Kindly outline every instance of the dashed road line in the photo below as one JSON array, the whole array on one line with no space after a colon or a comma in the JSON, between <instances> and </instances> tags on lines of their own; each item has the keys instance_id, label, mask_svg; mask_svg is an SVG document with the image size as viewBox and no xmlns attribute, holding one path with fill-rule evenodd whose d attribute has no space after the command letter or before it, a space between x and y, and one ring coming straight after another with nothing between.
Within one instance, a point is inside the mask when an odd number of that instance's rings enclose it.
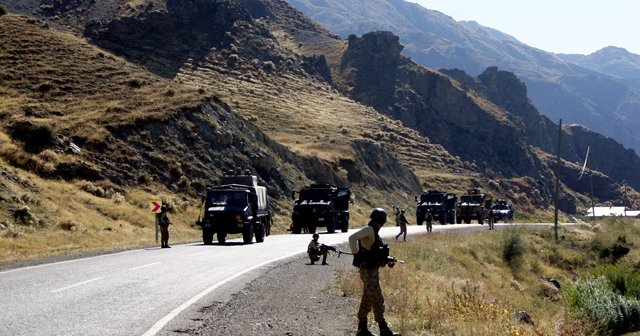
<instances>
[{"instance_id":1,"label":"dashed road line","mask_svg":"<svg viewBox=\"0 0 640 336\"><path fill-rule=\"evenodd\" d=\"M96 278L88 280L74 284L69 286L54 290L51 291L51 293L57 293L63 291L79 286L93 282L99 280L103 279L103 277L99 277L97 278Z\"/></svg>"},{"instance_id":2,"label":"dashed road line","mask_svg":"<svg viewBox=\"0 0 640 336\"><path fill-rule=\"evenodd\" d=\"M152 263L144 265L131 268L129 268L129 271L137 270L140 269L156 265L161 264L161 262L154 262L156 263Z\"/></svg>"}]
</instances>

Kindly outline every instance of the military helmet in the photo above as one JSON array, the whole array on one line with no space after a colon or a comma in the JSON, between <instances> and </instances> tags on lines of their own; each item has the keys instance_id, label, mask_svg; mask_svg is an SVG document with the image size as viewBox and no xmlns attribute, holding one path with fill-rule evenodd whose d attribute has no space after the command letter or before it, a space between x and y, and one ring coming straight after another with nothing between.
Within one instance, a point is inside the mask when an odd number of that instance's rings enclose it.
<instances>
[{"instance_id":1,"label":"military helmet","mask_svg":"<svg viewBox=\"0 0 640 336\"><path fill-rule=\"evenodd\" d=\"M371 212L370 217L371 221L377 223L382 224L386 223L387 218L387 214L385 210L381 208L376 208Z\"/></svg>"},{"instance_id":2,"label":"military helmet","mask_svg":"<svg viewBox=\"0 0 640 336\"><path fill-rule=\"evenodd\" d=\"M315 233L312 235L312 238L316 239L314 238L319 238L319 234Z\"/></svg>"}]
</instances>

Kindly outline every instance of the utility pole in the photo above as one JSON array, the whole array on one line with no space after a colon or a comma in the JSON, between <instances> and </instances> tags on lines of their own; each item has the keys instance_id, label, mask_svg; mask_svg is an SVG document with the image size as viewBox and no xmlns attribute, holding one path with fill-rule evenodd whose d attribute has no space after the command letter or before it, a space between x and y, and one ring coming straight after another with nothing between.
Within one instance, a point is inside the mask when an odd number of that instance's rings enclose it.
<instances>
[{"instance_id":1,"label":"utility pole","mask_svg":"<svg viewBox=\"0 0 640 336\"><path fill-rule=\"evenodd\" d=\"M557 153L557 157L555 177L555 181L554 204L554 226L555 240L557 241L559 240L558 229L558 201L560 182L559 184L560 168L561 161L560 156L561 143L562 127L562 119L560 119L559 124L558 142Z\"/></svg>"},{"instance_id":2,"label":"utility pole","mask_svg":"<svg viewBox=\"0 0 640 336\"><path fill-rule=\"evenodd\" d=\"M590 187L591 195L592 213L592 220L595 224L595 207L594 198L593 185L592 181L593 171L591 171L590 173L589 171Z\"/></svg>"}]
</instances>

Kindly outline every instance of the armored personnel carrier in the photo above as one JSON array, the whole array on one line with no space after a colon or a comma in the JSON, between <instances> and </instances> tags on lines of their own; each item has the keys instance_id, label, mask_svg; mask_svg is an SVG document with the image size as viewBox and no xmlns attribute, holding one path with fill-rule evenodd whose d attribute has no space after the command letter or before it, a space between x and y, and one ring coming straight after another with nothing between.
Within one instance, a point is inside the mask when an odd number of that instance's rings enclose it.
<instances>
[{"instance_id":1,"label":"armored personnel carrier","mask_svg":"<svg viewBox=\"0 0 640 336\"><path fill-rule=\"evenodd\" d=\"M292 220L291 231L296 234L300 233L305 229L311 233L315 233L318 227L326 227L329 233L334 233L336 229L347 232L349 228L349 202L351 193L349 189L326 184L313 184L303 188L298 192L292 191L292 198L295 199L292 215ZM296 200L296 194L299 194Z\"/></svg>"},{"instance_id":2,"label":"armored personnel carrier","mask_svg":"<svg viewBox=\"0 0 640 336\"><path fill-rule=\"evenodd\" d=\"M425 220L425 216L428 210L431 212L434 221L438 221L443 225L447 223L453 224L456 217L456 207L457 197L455 194L436 190L430 190L415 198L417 203L416 214L417 225L422 225Z\"/></svg>"},{"instance_id":3,"label":"armored personnel carrier","mask_svg":"<svg viewBox=\"0 0 640 336\"><path fill-rule=\"evenodd\" d=\"M499 199L492 207L492 211L494 219L494 223L500 220L505 221L509 221L513 220L514 210L512 206L508 204L506 200Z\"/></svg>"},{"instance_id":4,"label":"armored personnel carrier","mask_svg":"<svg viewBox=\"0 0 640 336\"><path fill-rule=\"evenodd\" d=\"M492 197L488 194L481 193L479 189L469 189L465 195L460 196L460 200L457 204L456 209L456 222L459 224L463 222L469 224L472 220L477 219L479 224L484 224L485 219L488 219L489 213L492 203Z\"/></svg>"}]
</instances>

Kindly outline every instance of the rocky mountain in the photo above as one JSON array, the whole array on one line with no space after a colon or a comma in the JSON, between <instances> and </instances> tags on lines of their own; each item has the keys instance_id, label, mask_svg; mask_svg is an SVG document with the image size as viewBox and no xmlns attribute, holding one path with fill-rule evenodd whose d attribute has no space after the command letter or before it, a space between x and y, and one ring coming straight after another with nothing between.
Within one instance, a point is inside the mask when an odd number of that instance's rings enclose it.
<instances>
[{"instance_id":1,"label":"rocky mountain","mask_svg":"<svg viewBox=\"0 0 640 336\"><path fill-rule=\"evenodd\" d=\"M544 211L549 206L553 172L553 124L542 118L528 102L526 91L515 75L491 68L477 78L461 73L446 73L420 66L401 54L403 48L398 37L385 31L340 39L280 0L54 1L45 0L39 3L3 1L9 9L23 11L0 16L0 166L6 179L0 190L0 215L4 228L23 225L23 205L28 203L39 224L28 230L12 230L30 238L44 235L42 231L82 217L87 223L117 221L121 229L141 227L125 213L139 213L145 202L131 197L122 201L86 199L82 204L55 201L58 194L82 195L85 190L107 198L117 194L165 193L185 205L184 216L198 212L187 206L226 171L240 166L258 175L274 201L271 209L276 215L276 231L284 231L289 224L291 191L315 181L349 186L354 192L353 219L364 221L371 207L396 203L411 205L414 195L425 189L445 189L460 193L471 187L480 187L498 197L510 199L520 211ZM580 128L563 128L572 146L564 153L562 210L573 214L588 201L583 185L573 181L580 168L580 152L598 136ZM636 189L639 182L628 172L639 169L634 152L623 168L604 165L601 171L591 171L599 201L621 202L619 184L623 178ZM600 137L606 160L618 154L621 146ZM96 236L97 245L110 231L98 228L77 234ZM634 203L636 192L628 193Z\"/></svg>"},{"instance_id":2,"label":"rocky mountain","mask_svg":"<svg viewBox=\"0 0 640 336\"><path fill-rule=\"evenodd\" d=\"M626 49L617 47L610 46L597 51L589 55L569 54L557 54L563 59L589 69L613 76L620 79L629 85L640 89L640 55L629 53Z\"/></svg>"},{"instance_id":3,"label":"rocky mountain","mask_svg":"<svg viewBox=\"0 0 640 336\"><path fill-rule=\"evenodd\" d=\"M617 77L569 62L559 56L526 45L507 35L474 23L458 22L446 15L403 0L352 0L346 1L324 0L290 0L289 3L343 38L347 38L351 34L359 35L378 30L388 30L400 37L400 41L405 47L403 53L423 65L434 68L460 68L473 75L481 74L487 67L495 66L515 73L527 86L529 96L539 111L556 121L560 119L567 123L581 124L615 140L640 153L640 137L635 131L640 125L640 91L635 87L630 86Z\"/></svg>"}]
</instances>

